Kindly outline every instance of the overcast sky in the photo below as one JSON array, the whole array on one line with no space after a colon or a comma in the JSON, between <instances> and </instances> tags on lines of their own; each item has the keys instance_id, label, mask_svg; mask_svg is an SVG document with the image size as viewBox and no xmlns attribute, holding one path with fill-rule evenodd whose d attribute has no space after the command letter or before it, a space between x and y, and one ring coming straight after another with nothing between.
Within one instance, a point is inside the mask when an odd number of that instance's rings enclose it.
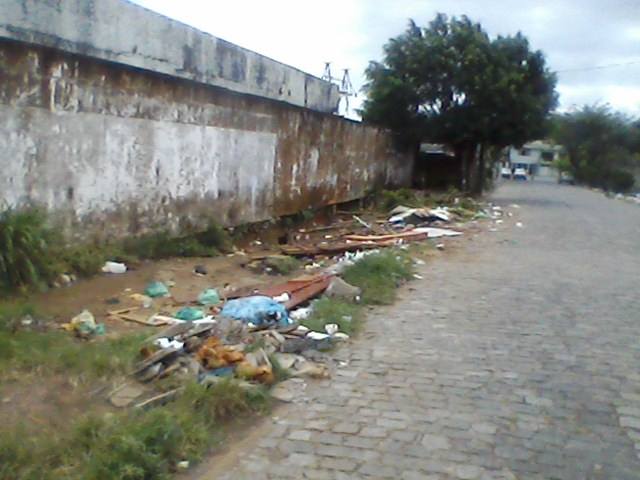
<instances>
[{"instance_id":1,"label":"overcast sky","mask_svg":"<svg viewBox=\"0 0 640 480\"><path fill-rule=\"evenodd\" d=\"M343 68L350 68L352 84L358 91L364 80L363 72L370 60L381 60L383 43L405 29L408 19L412 18L420 25L425 25L439 12L454 15L467 14L473 21L479 21L491 36L521 32L528 37L533 48L545 51L551 69L559 72L558 90L562 109L594 103L606 103L629 114L640 117L640 0L326 0L320 1L282 0L135 0L139 4L216 36L318 76L322 75L325 61L331 61L332 75L341 76Z\"/></svg>"}]
</instances>

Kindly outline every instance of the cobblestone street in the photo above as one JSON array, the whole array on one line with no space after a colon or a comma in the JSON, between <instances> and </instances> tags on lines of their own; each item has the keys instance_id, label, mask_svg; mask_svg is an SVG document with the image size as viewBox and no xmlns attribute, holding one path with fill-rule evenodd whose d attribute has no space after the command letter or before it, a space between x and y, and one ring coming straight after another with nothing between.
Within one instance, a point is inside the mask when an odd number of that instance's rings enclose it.
<instances>
[{"instance_id":1,"label":"cobblestone street","mask_svg":"<svg viewBox=\"0 0 640 480\"><path fill-rule=\"evenodd\" d=\"M333 379L308 386L309 402L280 408L255 444L242 446L239 463L224 477L231 479L346 479L350 478L401 479L640 479L640 208L584 189L539 182L504 184L494 195L494 202L505 207L519 205L497 230L458 240L460 247L419 268L424 278L402 288L397 304L371 311L359 339L336 354L348 363ZM221 478L209 472L200 478Z\"/></svg>"}]
</instances>

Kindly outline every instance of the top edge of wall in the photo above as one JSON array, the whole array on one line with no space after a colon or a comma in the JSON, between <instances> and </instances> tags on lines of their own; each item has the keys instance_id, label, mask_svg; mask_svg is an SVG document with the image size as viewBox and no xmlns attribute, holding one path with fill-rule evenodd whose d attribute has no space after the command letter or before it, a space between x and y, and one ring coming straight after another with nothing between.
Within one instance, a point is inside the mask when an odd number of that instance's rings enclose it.
<instances>
[{"instance_id":1,"label":"top edge of wall","mask_svg":"<svg viewBox=\"0 0 640 480\"><path fill-rule=\"evenodd\" d=\"M125 0L2 0L0 4L0 37L58 49L64 51L114 62L227 89L233 91L271 99L326 113L337 113L339 95L337 86L307 73L201 31Z\"/></svg>"}]
</instances>

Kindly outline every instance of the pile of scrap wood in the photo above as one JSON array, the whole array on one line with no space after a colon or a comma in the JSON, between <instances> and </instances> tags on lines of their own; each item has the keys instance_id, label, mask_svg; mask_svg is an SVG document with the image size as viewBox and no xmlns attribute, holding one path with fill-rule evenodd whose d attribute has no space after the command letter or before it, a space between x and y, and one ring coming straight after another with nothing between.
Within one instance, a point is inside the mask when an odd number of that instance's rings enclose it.
<instances>
[{"instance_id":1,"label":"pile of scrap wood","mask_svg":"<svg viewBox=\"0 0 640 480\"><path fill-rule=\"evenodd\" d=\"M345 228L345 222L338 222L340 233L335 235L327 235L319 241L311 242L309 237L298 237L298 241L281 247L281 251L285 254L298 257L333 256L345 253L395 246L410 242L423 241L427 239L462 235L461 232L441 227L441 225L451 222L456 215L446 207L430 208L414 208L399 206L391 210L389 218L382 220L368 222L355 215L352 225L356 225L359 232Z\"/></svg>"},{"instance_id":2,"label":"pile of scrap wood","mask_svg":"<svg viewBox=\"0 0 640 480\"><path fill-rule=\"evenodd\" d=\"M303 277L278 284L263 286L231 293L223 302L218 314L205 316L196 320L183 320L170 316L161 316L170 325L145 340L141 349L141 359L130 374L137 382L112 391L111 403L118 406L128 406L136 399L135 407L145 407L171 400L182 386L160 394L152 386L156 381L169 378L180 384L190 381L196 381L204 385L210 385L228 377L236 378L241 385L250 388L260 384L271 385L277 381L277 367L286 369L290 377L327 378L333 366L323 351L348 338L336 325L327 325L325 332L315 332L289 319L289 312L302 311L301 307L328 290L333 296L345 291L348 296L358 294L360 290L338 282L336 275L327 273ZM159 322L144 321L142 315L123 310L115 312L134 321L158 326ZM273 316L274 311L281 315Z\"/></svg>"}]
</instances>

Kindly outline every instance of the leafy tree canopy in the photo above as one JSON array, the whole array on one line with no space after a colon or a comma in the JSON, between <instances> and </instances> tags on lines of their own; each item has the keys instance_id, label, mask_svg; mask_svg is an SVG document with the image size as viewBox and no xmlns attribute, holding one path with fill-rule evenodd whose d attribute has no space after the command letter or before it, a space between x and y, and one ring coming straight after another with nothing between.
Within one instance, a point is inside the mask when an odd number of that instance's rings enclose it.
<instances>
[{"instance_id":1,"label":"leafy tree canopy","mask_svg":"<svg viewBox=\"0 0 640 480\"><path fill-rule=\"evenodd\" d=\"M368 82L364 87L368 95L362 112L364 120L392 129L405 144L414 146L421 142L443 143L449 145L459 154L472 157L478 146L494 146L519 145L528 140L542 135L547 115L558 103L555 91L556 77L546 68L543 52L531 50L527 39L519 33L514 36L490 38L479 23L475 23L465 16L459 18L438 14L428 27L420 28L412 20L404 33L390 40L384 47L384 58L382 62L371 62L366 71Z\"/></svg>"},{"instance_id":2,"label":"leafy tree canopy","mask_svg":"<svg viewBox=\"0 0 640 480\"><path fill-rule=\"evenodd\" d=\"M554 140L565 147L570 170L578 181L597 187L618 191L625 191L631 189L634 183L633 171L640 169L640 122L618 112L612 111L607 105L585 106L575 111L554 116L551 133Z\"/></svg>"}]
</instances>

